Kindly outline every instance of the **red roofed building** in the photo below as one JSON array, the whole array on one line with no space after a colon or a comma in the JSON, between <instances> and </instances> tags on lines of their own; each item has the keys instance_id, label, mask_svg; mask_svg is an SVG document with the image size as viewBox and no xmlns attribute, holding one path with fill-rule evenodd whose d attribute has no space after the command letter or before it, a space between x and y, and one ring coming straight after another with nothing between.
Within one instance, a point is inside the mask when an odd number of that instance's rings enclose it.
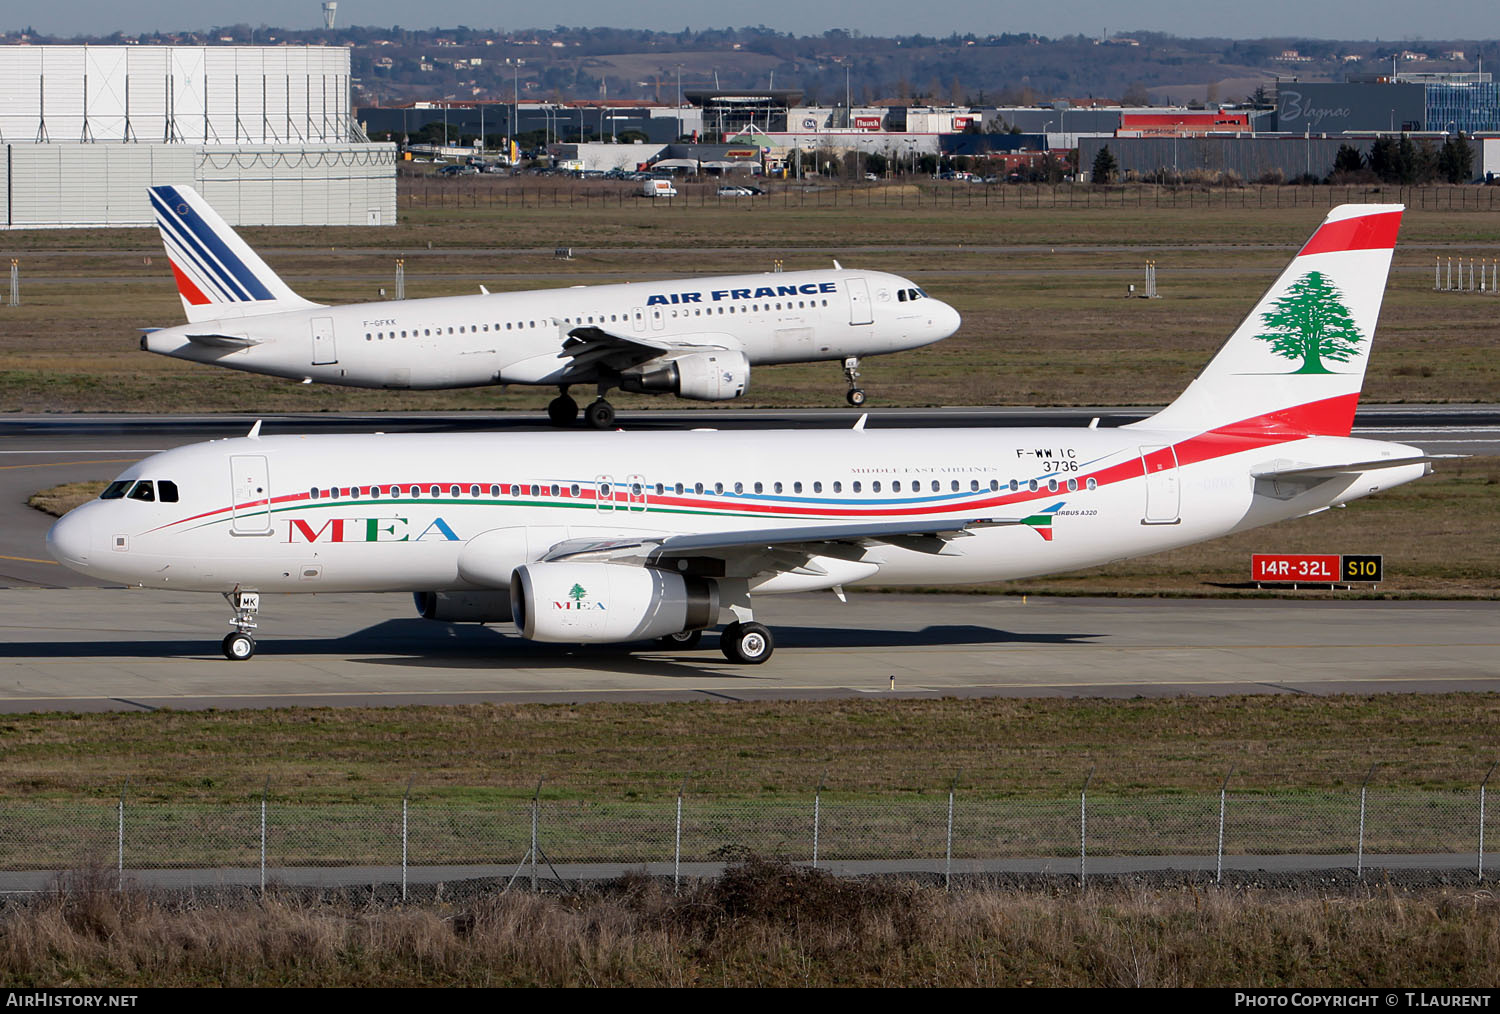
<instances>
[{"instance_id":1,"label":"red roofed building","mask_svg":"<svg viewBox=\"0 0 1500 1014\"><path fill-rule=\"evenodd\" d=\"M1120 126L1116 133L1117 137L1148 137L1199 136L1214 132L1249 132L1251 128L1249 113L1226 110L1184 110L1172 112L1122 113Z\"/></svg>"}]
</instances>

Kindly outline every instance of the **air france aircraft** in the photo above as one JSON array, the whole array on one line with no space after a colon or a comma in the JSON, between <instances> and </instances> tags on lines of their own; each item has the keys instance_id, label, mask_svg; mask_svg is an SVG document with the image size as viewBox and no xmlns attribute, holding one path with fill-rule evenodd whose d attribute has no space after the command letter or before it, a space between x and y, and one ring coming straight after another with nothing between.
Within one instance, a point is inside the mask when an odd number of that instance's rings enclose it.
<instances>
[{"instance_id":1,"label":"air france aircraft","mask_svg":"<svg viewBox=\"0 0 1500 1014\"><path fill-rule=\"evenodd\" d=\"M150 200L189 324L149 331L141 338L142 349L180 359L303 381L370 388L432 389L511 384L557 386L561 393L547 406L550 420L560 426L573 423L580 410L568 392L571 385L595 385L598 397L584 412L589 425L604 430L614 423L614 410L604 396L611 388L710 401L740 398L748 388L752 365L843 360L850 405L864 405L865 393L858 385L860 359L921 347L951 335L960 325L959 313L906 278L882 272L833 269L498 293L332 306L310 302L294 293L191 187L149 187Z\"/></svg>"},{"instance_id":2,"label":"air france aircraft","mask_svg":"<svg viewBox=\"0 0 1500 1014\"><path fill-rule=\"evenodd\" d=\"M685 650L721 621L720 648L731 661L761 664L773 655L773 633L754 619L753 602L762 595L842 589L862 582L932 585L1024 578L1153 553L1328 509L1426 475L1435 458L1412 446L1349 436L1403 208L1391 204L1337 207L1204 370L1172 404L1152 417L1120 428L913 429L824 431L258 436L185 446L144 459L50 529L48 548L61 563L92 577L139 586L224 593L235 613L222 649L231 660L251 657L261 593L412 592L421 616L440 621L514 622L520 636L545 642L598 643L656 639Z\"/></svg>"}]
</instances>

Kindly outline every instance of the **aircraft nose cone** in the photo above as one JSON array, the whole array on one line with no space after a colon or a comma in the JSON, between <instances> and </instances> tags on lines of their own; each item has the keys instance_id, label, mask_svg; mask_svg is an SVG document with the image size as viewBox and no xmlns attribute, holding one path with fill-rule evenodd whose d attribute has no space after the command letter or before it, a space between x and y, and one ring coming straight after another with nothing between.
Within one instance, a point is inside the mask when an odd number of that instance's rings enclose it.
<instances>
[{"instance_id":1,"label":"aircraft nose cone","mask_svg":"<svg viewBox=\"0 0 1500 1014\"><path fill-rule=\"evenodd\" d=\"M945 303L936 315L935 325L939 338L945 338L956 332L961 324L961 316L955 308Z\"/></svg>"},{"instance_id":2,"label":"aircraft nose cone","mask_svg":"<svg viewBox=\"0 0 1500 1014\"><path fill-rule=\"evenodd\" d=\"M93 522L88 511L74 510L57 521L49 530L46 537L47 551L59 562L73 569L78 569L87 566L91 549Z\"/></svg>"}]
</instances>

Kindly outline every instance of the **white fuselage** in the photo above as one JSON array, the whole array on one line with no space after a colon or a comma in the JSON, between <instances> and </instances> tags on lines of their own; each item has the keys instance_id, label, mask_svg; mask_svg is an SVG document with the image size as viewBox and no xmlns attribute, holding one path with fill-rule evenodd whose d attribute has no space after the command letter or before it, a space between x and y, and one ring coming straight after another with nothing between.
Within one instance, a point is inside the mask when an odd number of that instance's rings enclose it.
<instances>
[{"instance_id":1,"label":"white fuselage","mask_svg":"<svg viewBox=\"0 0 1500 1014\"><path fill-rule=\"evenodd\" d=\"M510 529L518 567L566 540L727 531L875 521L992 517L1010 523L976 528L940 548L876 541L831 552L814 566L748 575L750 592L805 591L865 581L934 584L1000 580L1074 569L1156 552L1312 512L1419 478L1430 466L1419 463L1353 473L1297 486L1254 478L1255 470L1398 459L1422 452L1403 445L1350 438L1243 436L1122 429L1046 429L401 435L240 438L178 448L144 459L121 476L174 483L179 501L95 500L69 513L49 534L49 549L69 567L101 579L148 587L224 591L240 587L282 592L448 590L505 586L509 565L465 563L466 548L481 534Z\"/></svg>"},{"instance_id":2,"label":"white fuselage","mask_svg":"<svg viewBox=\"0 0 1500 1014\"><path fill-rule=\"evenodd\" d=\"M142 338L142 348L160 354L252 372L347 386L426 389L508 384L558 385L612 380L562 349L574 327L593 327L626 339L672 346L678 354L698 347L742 352L750 365L832 360L880 355L920 347L953 334L961 320L950 305L927 296L906 298L919 290L909 279L877 271L829 270L759 274L551 289L321 307L242 316L234 315L244 304L226 304L226 317L153 331ZM245 341L241 343L193 341L194 335Z\"/></svg>"}]
</instances>

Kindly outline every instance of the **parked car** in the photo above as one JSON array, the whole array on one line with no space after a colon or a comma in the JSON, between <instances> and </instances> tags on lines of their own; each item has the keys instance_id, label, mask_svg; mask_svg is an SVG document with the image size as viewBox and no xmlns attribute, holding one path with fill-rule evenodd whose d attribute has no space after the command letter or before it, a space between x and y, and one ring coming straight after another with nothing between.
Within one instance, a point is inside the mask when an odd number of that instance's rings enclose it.
<instances>
[{"instance_id":1,"label":"parked car","mask_svg":"<svg viewBox=\"0 0 1500 1014\"><path fill-rule=\"evenodd\" d=\"M738 197L753 196L753 191L746 187L735 185L722 185L717 190L717 195L721 197Z\"/></svg>"},{"instance_id":2,"label":"parked car","mask_svg":"<svg viewBox=\"0 0 1500 1014\"><path fill-rule=\"evenodd\" d=\"M649 179L643 182L642 192L645 197L657 197L674 198L679 195L671 180Z\"/></svg>"},{"instance_id":3,"label":"parked car","mask_svg":"<svg viewBox=\"0 0 1500 1014\"><path fill-rule=\"evenodd\" d=\"M873 172L866 172L864 175L864 180L869 181L877 181L880 179L879 175Z\"/></svg>"}]
</instances>

